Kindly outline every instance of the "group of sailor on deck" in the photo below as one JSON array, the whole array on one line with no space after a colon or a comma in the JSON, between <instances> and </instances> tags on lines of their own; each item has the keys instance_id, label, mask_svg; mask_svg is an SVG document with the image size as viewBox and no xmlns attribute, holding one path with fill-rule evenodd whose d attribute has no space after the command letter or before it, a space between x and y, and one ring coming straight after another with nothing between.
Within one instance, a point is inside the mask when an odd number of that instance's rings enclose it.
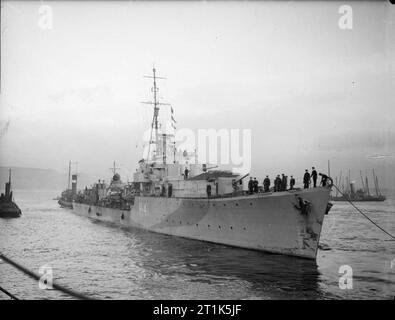
<instances>
[{"instance_id":1,"label":"group of sailor on deck","mask_svg":"<svg viewBox=\"0 0 395 320\"><path fill-rule=\"evenodd\" d=\"M289 190L288 187L288 176L284 174L280 175L277 175L273 182L274 184L272 190L270 188L271 182L268 174L263 181L263 188L259 186L258 179L250 177L248 184L248 190L249 194L252 194L260 192L271 192L269 191L277 192L291 190L295 189L295 178L291 174L289 182ZM303 178L303 184L305 189L309 188L311 184L315 189L317 186L317 180L318 176L317 172L313 166L312 169L311 175L306 168ZM327 184L328 176L322 173L318 173L322 177L320 185L325 187Z\"/></svg>"}]
</instances>

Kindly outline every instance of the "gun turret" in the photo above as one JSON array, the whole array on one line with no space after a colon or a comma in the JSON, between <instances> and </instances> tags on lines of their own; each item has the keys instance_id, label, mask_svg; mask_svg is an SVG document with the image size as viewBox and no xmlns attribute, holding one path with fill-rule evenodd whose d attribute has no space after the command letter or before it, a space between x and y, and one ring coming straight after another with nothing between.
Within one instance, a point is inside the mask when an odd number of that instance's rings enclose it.
<instances>
[{"instance_id":1,"label":"gun turret","mask_svg":"<svg viewBox=\"0 0 395 320\"><path fill-rule=\"evenodd\" d=\"M233 182L235 183L233 184L237 184L238 183L248 176L249 176L249 173L246 174L237 180Z\"/></svg>"}]
</instances>

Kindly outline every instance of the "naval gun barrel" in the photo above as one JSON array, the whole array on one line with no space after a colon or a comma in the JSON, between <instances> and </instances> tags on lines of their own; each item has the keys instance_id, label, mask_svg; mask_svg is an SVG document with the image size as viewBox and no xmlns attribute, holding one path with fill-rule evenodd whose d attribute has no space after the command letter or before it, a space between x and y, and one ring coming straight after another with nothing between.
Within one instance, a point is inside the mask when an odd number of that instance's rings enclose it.
<instances>
[{"instance_id":1,"label":"naval gun barrel","mask_svg":"<svg viewBox=\"0 0 395 320\"><path fill-rule=\"evenodd\" d=\"M233 182L235 183L233 184L237 184L238 183L248 176L249 176L249 173L246 174L237 180Z\"/></svg>"}]
</instances>

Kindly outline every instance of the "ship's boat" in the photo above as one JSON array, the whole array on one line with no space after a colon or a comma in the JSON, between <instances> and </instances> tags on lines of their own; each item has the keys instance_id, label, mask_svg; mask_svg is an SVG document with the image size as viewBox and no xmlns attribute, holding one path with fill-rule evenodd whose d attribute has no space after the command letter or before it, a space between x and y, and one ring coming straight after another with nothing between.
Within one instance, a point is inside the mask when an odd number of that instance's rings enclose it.
<instances>
[{"instance_id":1,"label":"ship's boat","mask_svg":"<svg viewBox=\"0 0 395 320\"><path fill-rule=\"evenodd\" d=\"M91 187L79 191L73 203L73 211L96 220L105 221L124 226L140 228L154 232L227 245L295 256L312 259L316 257L324 217L330 208L329 200L331 185L308 189L297 189L278 192L273 191L252 193L243 190L242 183L248 174L241 175L227 170L211 170L216 167L197 163L196 151L192 152L182 151L176 148L175 135L159 131L158 120L159 106L164 105L156 100L156 74L153 68L154 86L152 90L154 94L154 114L148 155L138 163L138 167L131 183L123 183L119 175L114 172L110 185L100 180ZM173 120L173 107L171 116Z\"/></svg>"},{"instance_id":2,"label":"ship's boat","mask_svg":"<svg viewBox=\"0 0 395 320\"><path fill-rule=\"evenodd\" d=\"M3 218L15 218L20 217L22 213L20 209L14 201L13 198L13 194L11 186L11 168L9 171L9 180L5 185L5 193L1 193L0 198L0 217Z\"/></svg>"}]
</instances>

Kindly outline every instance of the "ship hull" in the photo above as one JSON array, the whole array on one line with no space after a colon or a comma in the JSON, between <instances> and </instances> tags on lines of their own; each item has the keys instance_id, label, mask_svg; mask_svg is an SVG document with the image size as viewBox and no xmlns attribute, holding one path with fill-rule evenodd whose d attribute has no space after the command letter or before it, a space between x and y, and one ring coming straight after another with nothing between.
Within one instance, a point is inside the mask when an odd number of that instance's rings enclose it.
<instances>
[{"instance_id":1,"label":"ship hull","mask_svg":"<svg viewBox=\"0 0 395 320\"><path fill-rule=\"evenodd\" d=\"M22 213L19 207L13 202L7 202L3 203L0 203L0 218L16 218L20 217Z\"/></svg>"},{"instance_id":2,"label":"ship hull","mask_svg":"<svg viewBox=\"0 0 395 320\"><path fill-rule=\"evenodd\" d=\"M225 198L213 198L207 199L185 198L146 197L140 196L136 197L133 207L129 210L114 209L81 203L73 202L73 212L98 220L110 222L129 227L135 227L159 233L239 247L301 257L315 260L324 217L328 205L330 190L326 188L315 188L289 192L281 192ZM306 215L297 209L297 195L311 203L311 210Z\"/></svg>"}]
</instances>

